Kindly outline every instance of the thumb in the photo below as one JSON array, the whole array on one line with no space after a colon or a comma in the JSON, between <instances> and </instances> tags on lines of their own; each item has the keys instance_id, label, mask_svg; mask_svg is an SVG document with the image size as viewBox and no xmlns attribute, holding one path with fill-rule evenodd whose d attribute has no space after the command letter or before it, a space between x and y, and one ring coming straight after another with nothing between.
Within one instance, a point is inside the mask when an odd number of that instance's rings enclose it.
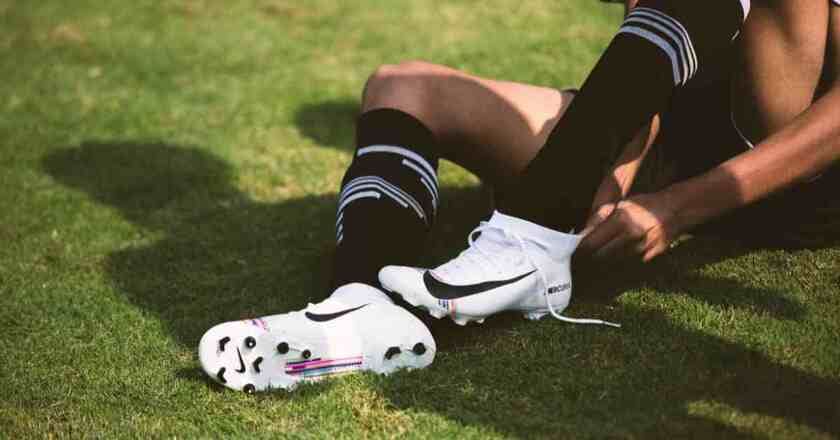
<instances>
[{"instance_id":1,"label":"thumb","mask_svg":"<svg viewBox=\"0 0 840 440\"><path fill-rule=\"evenodd\" d=\"M607 203L599 206L594 209L586 223L583 230L581 231L581 235L585 235L600 224L607 218L611 215L614 210L616 205L613 203Z\"/></svg>"}]
</instances>

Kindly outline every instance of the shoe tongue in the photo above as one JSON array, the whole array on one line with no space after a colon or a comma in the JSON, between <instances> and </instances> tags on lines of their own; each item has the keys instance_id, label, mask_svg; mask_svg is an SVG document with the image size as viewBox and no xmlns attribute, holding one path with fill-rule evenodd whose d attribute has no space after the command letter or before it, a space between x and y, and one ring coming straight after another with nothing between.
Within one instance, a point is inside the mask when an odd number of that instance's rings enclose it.
<instances>
[{"instance_id":1,"label":"shoe tongue","mask_svg":"<svg viewBox=\"0 0 840 440\"><path fill-rule=\"evenodd\" d=\"M477 234L470 249L465 252L470 253L480 253L491 258L510 252L514 245L509 238L500 230L493 228L487 228ZM460 256L442 265L435 270L435 274L441 277L448 282L459 284L473 283L477 282L486 281L487 272L478 268L472 268L475 270L465 270L463 264L463 257ZM476 261L483 262L486 257L479 257Z\"/></svg>"},{"instance_id":2,"label":"shoe tongue","mask_svg":"<svg viewBox=\"0 0 840 440\"><path fill-rule=\"evenodd\" d=\"M507 249L512 245L511 241L501 230L494 228L489 228L481 231L480 235L475 240L474 245L481 246L481 250L490 253L502 252L503 250Z\"/></svg>"}]
</instances>

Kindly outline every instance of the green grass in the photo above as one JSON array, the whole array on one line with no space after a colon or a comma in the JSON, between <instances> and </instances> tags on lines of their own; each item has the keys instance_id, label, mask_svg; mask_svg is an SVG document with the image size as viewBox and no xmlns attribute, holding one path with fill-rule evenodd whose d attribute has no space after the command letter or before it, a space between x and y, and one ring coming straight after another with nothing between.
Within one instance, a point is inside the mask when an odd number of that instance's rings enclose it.
<instances>
[{"instance_id":1,"label":"green grass","mask_svg":"<svg viewBox=\"0 0 840 440\"><path fill-rule=\"evenodd\" d=\"M753 250L720 240L694 239L642 271L605 267L596 275L580 274L571 315L604 317L625 324L622 330L569 325L551 320L532 323L507 315L464 329L442 322L432 326L441 351L430 369L385 377L359 375L303 387L298 392L251 396L223 390L203 378L194 351L201 332L217 322L298 308L321 296L328 279L336 189L350 157L353 118L364 79L378 64L418 57L494 77L560 87L578 84L617 25L622 9L592 0L435 0L252 0L0 1L0 381L0 437L453 437L809 438L840 436L840 246L801 250ZM475 177L447 163L441 171L446 207L428 260L452 253L489 204Z\"/></svg>"}]
</instances>

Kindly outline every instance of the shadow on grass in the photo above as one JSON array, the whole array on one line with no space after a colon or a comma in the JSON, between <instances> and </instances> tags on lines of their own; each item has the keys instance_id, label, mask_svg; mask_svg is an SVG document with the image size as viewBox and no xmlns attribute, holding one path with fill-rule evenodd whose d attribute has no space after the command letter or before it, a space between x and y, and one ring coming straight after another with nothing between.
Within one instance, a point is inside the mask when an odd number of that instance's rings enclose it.
<instances>
[{"instance_id":1,"label":"shadow on grass","mask_svg":"<svg viewBox=\"0 0 840 440\"><path fill-rule=\"evenodd\" d=\"M738 257L756 249L714 237L698 237L670 251L667 256L656 259L649 264L629 263L622 265L611 265L609 276L603 276L604 262L580 262L574 269L574 280L584 280L576 283L576 299L583 296L604 301L616 298L626 291L643 287L655 290L661 295L682 295L701 300L708 305L758 311L777 319L800 320L806 312L803 305L787 298L780 293L745 285L737 280L718 277L711 278L698 273L698 269L714 263Z\"/></svg>"},{"instance_id":2,"label":"shadow on grass","mask_svg":"<svg viewBox=\"0 0 840 440\"><path fill-rule=\"evenodd\" d=\"M594 435L609 433L638 436L692 435L697 432L732 435L741 433L693 413L688 406L699 400L725 403L743 411L784 417L825 432L837 433L839 384L774 362L763 354L681 326L662 315L647 310L621 308L622 332L550 323L526 324L518 316L504 315L479 328L458 328L445 321L431 325L440 349L439 358L430 369L375 380L379 389L396 407L432 411L464 424L472 424L519 436ZM335 196L306 197L274 204L256 203L235 189L233 172L225 162L201 150L161 144L121 143L88 143L55 151L42 162L46 171L57 180L114 209L144 232L129 246L110 255L106 263L108 275L129 300L157 316L178 343L194 348L202 332L218 322L295 309L322 298L327 285L332 248ZM798 320L804 310L777 292L753 289L695 274L683 292L713 304L765 311L773 317ZM481 189L446 190L430 262L461 248L466 233L491 207ZM682 263L666 263L647 275L647 283L661 283L665 292L686 269L670 272L667 264L700 265L738 255L706 248L696 253L685 247ZM193 370L176 373L186 380L198 380L202 375ZM294 397L312 398L323 384ZM635 284L639 280L626 276L624 287ZM584 289L598 291L596 283Z\"/></svg>"},{"instance_id":3,"label":"shadow on grass","mask_svg":"<svg viewBox=\"0 0 840 440\"><path fill-rule=\"evenodd\" d=\"M776 363L761 353L700 332L687 329L662 314L630 307L622 307L622 320L626 328L620 333L594 329L571 328L545 323L545 336L556 340L525 345L503 346L512 339L498 333L499 343L484 339L488 347L478 350L468 349L442 355L432 369L404 375L399 380L381 379L379 389L399 408L419 409L446 415L463 423L490 426L499 432L530 437L622 437L691 438L750 437L731 426L714 420L721 413L709 414L722 406L747 415L769 415L835 435L840 434L840 383Z\"/></svg>"},{"instance_id":4,"label":"shadow on grass","mask_svg":"<svg viewBox=\"0 0 840 440\"><path fill-rule=\"evenodd\" d=\"M327 147L350 151L353 147L352 140L355 134L355 121L359 113L360 103L357 99L345 99L331 100L305 104L295 113L295 124L303 134L319 144Z\"/></svg>"},{"instance_id":5,"label":"shadow on grass","mask_svg":"<svg viewBox=\"0 0 840 440\"><path fill-rule=\"evenodd\" d=\"M62 149L44 159L44 169L57 180L70 187L83 191L100 203L117 209L125 219L143 229L135 244L109 255L107 269L113 281L133 302L157 314L179 343L194 347L204 330L219 322L303 307L326 296L333 249L336 196L307 197L276 204L262 204L249 199L233 187L231 170L226 163L198 149L155 144L123 143L115 144L90 142L79 147ZM456 236L459 245L478 217L443 215L437 227L437 240L430 244L432 255L443 255ZM457 204L465 212L490 212L487 200L480 189L452 190L443 189L442 197Z\"/></svg>"}]
</instances>

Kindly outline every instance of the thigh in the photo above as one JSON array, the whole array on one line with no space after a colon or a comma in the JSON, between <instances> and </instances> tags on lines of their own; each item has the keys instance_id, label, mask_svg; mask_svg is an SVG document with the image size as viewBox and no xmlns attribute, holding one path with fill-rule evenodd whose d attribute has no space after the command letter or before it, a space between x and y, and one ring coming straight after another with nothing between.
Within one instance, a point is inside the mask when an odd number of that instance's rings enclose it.
<instances>
[{"instance_id":1,"label":"thigh","mask_svg":"<svg viewBox=\"0 0 840 440\"><path fill-rule=\"evenodd\" d=\"M490 181L508 180L522 172L544 145L549 134L563 114L574 96L571 92L564 92L549 88L511 82L464 76L461 90L470 96L460 101L461 110L454 113L450 119L441 123L444 128L441 140L447 146L452 160L465 166Z\"/></svg>"},{"instance_id":2,"label":"thigh","mask_svg":"<svg viewBox=\"0 0 840 440\"><path fill-rule=\"evenodd\" d=\"M491 183L499 183L519 174L543 146L549 133L573 99L573 93L545 87L479 77L448 67L424 63L414 63L409 67L394 66L394 75L399 77L390 93L395 99L377 99L365 106L365 110L386 106L396 107L417 117L431 129L441 143L441 156L466 168Z\"/></svg>"}]
</instances>

